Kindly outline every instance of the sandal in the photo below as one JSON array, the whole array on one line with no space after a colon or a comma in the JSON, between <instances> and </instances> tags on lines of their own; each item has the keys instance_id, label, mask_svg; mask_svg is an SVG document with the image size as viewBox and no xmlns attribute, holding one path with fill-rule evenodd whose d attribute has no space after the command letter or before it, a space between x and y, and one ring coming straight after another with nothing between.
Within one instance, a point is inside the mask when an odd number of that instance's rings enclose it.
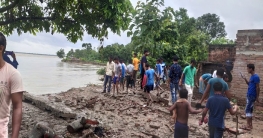
<instances>
[{"instance_id":1,"label":"sandal","mask_svg":"<svg viewBox=\"0 0 263 138\"><path fill-rule=\"evenodd\" d=\"M239 128L245 130L249 131L253 128L251 128L245 125L244 125Z\"/></svg>"}]
</instances>

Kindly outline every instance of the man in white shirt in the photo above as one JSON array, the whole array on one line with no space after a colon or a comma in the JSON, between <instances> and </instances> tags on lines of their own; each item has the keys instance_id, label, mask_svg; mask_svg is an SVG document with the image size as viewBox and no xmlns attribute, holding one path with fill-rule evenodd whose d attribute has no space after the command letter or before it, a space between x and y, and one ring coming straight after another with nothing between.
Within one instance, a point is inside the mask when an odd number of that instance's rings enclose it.
<instances>
[{"instance_id":1,"label":"man in white shirt","mask_svg":"<svg viewBox=\"0 0 263 138\"><path fill-rule=\"evenodd\" d=\"M131 84L131 89L134 85L134 82L136 82L132 79L134 79L133 75L134 67L132 63L132 59L130 62L129 60L129 65L127 66L126 73L126 89L127 87L126 91L128 94L128 88Z\"/></svg>"},{"instance_id":2,"label":"man in white shirt","mask_svg":"<svg viewBox=\"0 0 263 138\"><path fill-rule=\"evenodd\" d=\"M0 32L0 138L18 138L21 125L22 115L22 99L24 90L21 76L18 70L17 70L10 64L4 61L3 57L6 47L6 39L4 35ZM12 122L11 126L12 126L11 136L8 136L8 125L10 114L10 108L12 108Z\"/></svg>"},{"instance_id":3,"label":"man in white shirt","mask_svg":"<svg viewBox=\"0 0 263 138\"><path fill-rule=\"evenodd\" d=\"M103 93L106 93L106 86L108 82L108 86L107 89L108 87L107 92L109 93L111 89L112 77L112 76L114 69L114 62L113 62L111 57L109 57L109 61L107 62L106 69L106 73L104 77L104 88Z\"/></svg>"}]
</instances>

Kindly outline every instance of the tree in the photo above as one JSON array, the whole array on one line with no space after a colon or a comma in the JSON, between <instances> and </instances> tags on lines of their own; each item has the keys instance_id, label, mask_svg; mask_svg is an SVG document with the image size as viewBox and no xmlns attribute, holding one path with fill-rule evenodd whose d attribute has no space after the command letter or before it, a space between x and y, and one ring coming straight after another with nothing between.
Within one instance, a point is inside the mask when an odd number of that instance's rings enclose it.
<instances>
[{"instance_id":1,"label":"tree","mask_svg":"<svg viewBox=\"0 0 263 138\"><path fill-rule=\"evenodd\" d=\"M61 50L57 51L57 53L56 53L59 58L64 58L65 56L65 54L64 49L59 49Z\"/></svg>"},{"instance_id":2,"label":"tree","mask_svg":"<svg viewBox=\"0 0 263 138\"><path fill-rule=\"evenodd\" d=\"M88 51L92 50L92 44L90 43L83 43L82 46L84 48Z\"/></svg>"},{"instance_id":3,"label":"tree","mask_svg":"<svg viewBox=\"0 0 263 138\"><path fill-rule=\"evenodd\" d=\"M74 50L72 48L67 54L67 58L73 58L74 56Z\"/></svg>"},{"instance_id":4,"label":"tree","mask_svg":"<svg viewBox=\"0 0 263 138\"><path fill-rule=\"evenodd\" d=\"M221 38L217 38L211 41L210 44L219 44L217 45L224 44L234 44L236 43L232 40L228 39L224 37L219 37Z\"/></svg>"},{"instance_id":5,"label":"tree","mask_svg":"<svg viewBox=\"0 0 263 138\"><path fill-rule=\"evenodd\" d=\"M208 34L209 36L210 34L211 39L217 39L215 38L225 37L227 34L225 30L225 26L223 22L220 22L220 18L219 16L215 14L208 13L203 15L202 16L197 18L197 22L196 25L197 29L202 31Z\"/></svg>"},{"instance_id":6,"label":"tree","mask_svg":"<svg viewBox=\"0 0 263 138\"><path fill-rule=\"evenodd\" d=\"M130 13L133 9L132 5L129 0L105 0L101 1L95 0L40 0L40 2L35 0L0 0L1 4L0 13L0 31L7 35L11 35L16 29L19 35L23 33L28 33L35 34L40 31L51 32L51 34L55 33L55 32L64 34L68 40L75 43L80 39L81 41L85 31L86 32L94 37L100 38L108 36L108 30L110 30L114 33L120 34L121 30L126 30L128 27L131 20L130 17Z\"/></svg>"}]
</instances>

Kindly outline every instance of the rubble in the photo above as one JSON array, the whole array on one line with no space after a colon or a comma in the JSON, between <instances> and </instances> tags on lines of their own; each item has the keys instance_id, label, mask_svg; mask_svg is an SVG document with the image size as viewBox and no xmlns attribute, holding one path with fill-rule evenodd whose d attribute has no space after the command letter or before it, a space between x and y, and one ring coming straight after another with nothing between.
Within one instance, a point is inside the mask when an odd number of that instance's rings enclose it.
<instances>
[{"instance_id":1,"label":"rubble","mask_svg":"<svg viewBox=\"0 0 263 138\"><path fill-rule=\"evenodd\" d=\"M62 93L36 96L26 93L24 97L22 125L20 133L20 138L28 138L35 125L40 122L45 122L47 127L51 129L58 137L71 138L90 137L94 138L106 136L107 137L115 137L119 138L128 137L134 137L149 138L153 137L160 138L173 138L174 123L171 120L170 112L165 108L169 107L163 102L157 99L151 106L143 106L147 103L142 92L136 92L136 94L129 94L121 92L117 98L111 97L108 95L102 95L102 90L100 86L90 86L78 89L74 88ZM199 126L198 124L201 114L197 115L189 115L189 119L188 124L190 129L189 133L189 137L195 137L199 138L208 137L208 126L206 125ZM245 132L242 135L240 129L240 137L259 137L263 135L262 128L258 127L263 124L260 112L257 112L257 121L254 121L254 129L251 133ZM227 112L225 124L232 131L236 126L236 122L232 121L235 116L231 116ZM71 114L75 114L75 117L63 117L64 108ZM164 98L164 95L170 95L169 89L160 96L166 101L169 101L168 98ZM236 136L233 134L225 132L223 136L230 138ZM245 123L245 119L239 119L238 122L239 126ZM56 98L60 98L62 102L55 102ZM153 91L152 95L156 95L156 91ZM72 132L67 126L71 126ZM78 125L73 125L74 121ZM193 105L195 105L195 101L193 101ZM158 99L160 97L154 96ZM58 111L60 115L57 114Z\"/></svg>"}]
</instances>

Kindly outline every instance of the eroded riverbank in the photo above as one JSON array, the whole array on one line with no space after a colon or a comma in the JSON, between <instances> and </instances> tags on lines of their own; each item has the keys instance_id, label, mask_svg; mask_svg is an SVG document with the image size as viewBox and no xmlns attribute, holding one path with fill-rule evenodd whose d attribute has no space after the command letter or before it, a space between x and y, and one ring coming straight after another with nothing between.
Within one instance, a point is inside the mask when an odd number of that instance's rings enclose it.
<instances>
[{"instance_id":1,"label":"eroded riverbank","mask_svg":"<svg viewBox=\"0 0 263 138\"><path fill-rule=\"evenodd\" d=\"M136 94L121 93L118 97L111 97L106 94L102 94L101 86L90 85L90 86L79 88L73 88L65 92L54 94L49 94L38 96L40 98L47 99L52 104L64 106L70 109L72 113L77 114L76 118L86 117L92 120L97 120L100 124L98 125L104 128L104 133L106 137L131 138L149 138L153 137L166 138L173 138L173 125L169 113L166 109L167 107L165 102L156 102L150 107L144 107L146 101L141 91ZM33 128L36 123L40 122L44 122L48 123L50 128L54 130L56 134L61 137L76 138L82 137L83 133L81 132L70 134L67 130L67 125L76 119L73 119L57 117L52 111L48 111L44 109L40 109L30 103L23 103L23 116L22 125L20 133L20 138L28 138L28 134ZM198 115L190 115L189 121L190 131L189 137L203 138L208 136L208 125L198 126L198 121L201 116L200 114ZM259 138L263 136L263 128L259 127L263 125L262 110L256 107L256 116L254 119L254 129L250 132L238 136L246 138L248 137ZM226 117L226 127L235 128L236 124L234 117L227 114ZM86 106L89 99L96 97L97 95L97 100L94 106ZM160 95L164 99L168 99L169 91ZM229 138L236 136L232 134L225 132L224 135ZM239 126L245 124L245 120L239 118ZM156 94L155 90L152 94Z\"/></svg>"}]
</instances>

